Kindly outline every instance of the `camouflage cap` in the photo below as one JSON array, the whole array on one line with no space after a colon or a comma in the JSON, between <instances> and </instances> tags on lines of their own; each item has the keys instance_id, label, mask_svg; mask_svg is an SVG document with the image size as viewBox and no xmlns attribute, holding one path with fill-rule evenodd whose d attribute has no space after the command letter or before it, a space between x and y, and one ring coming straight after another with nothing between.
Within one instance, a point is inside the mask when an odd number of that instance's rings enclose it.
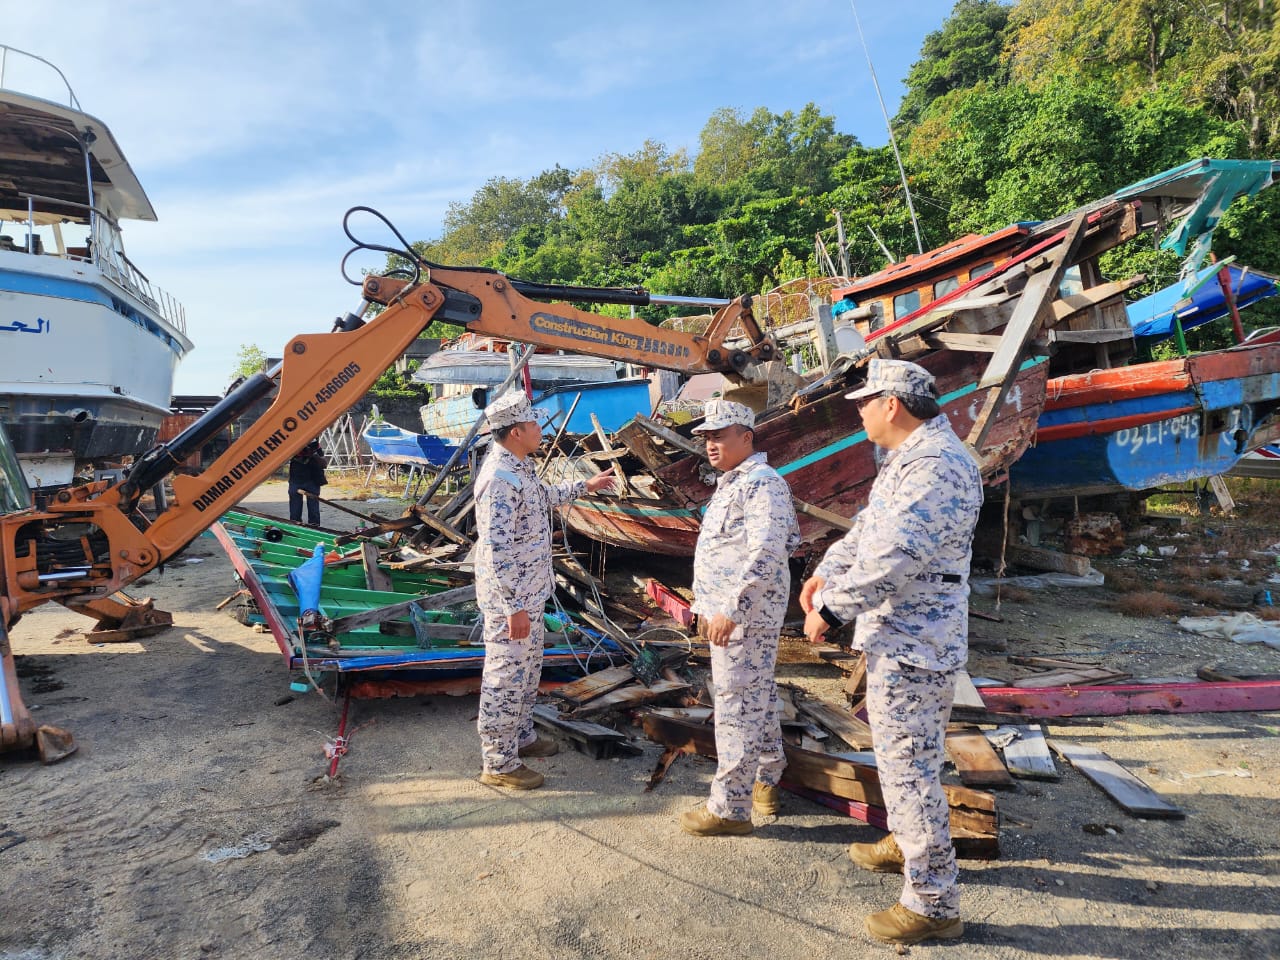
<instances>
[{"instance_id":1,"label":"camouflage cap","mask_svg":"<svg viewBox=\"0 0 1280 960\"><path fill-rule=\"evenodd\" d=\"M714 398L707 401L704 406L704 422L690 431L696 433L718 430L733 425L741 425L754 430L755 416L751 408L743 404L718 398Z\"/></svg>"},{"instance_id":2,"label":"camouflage cap","mask_svg":"<svg viewBox=\"0 0 1280 960\"><path fill-rule=\"evenodd\" d=\"M541 408L532 408L528 398L523 392L516 391L504 394L486 406L484 412L491 429L497 429L524 422L537 422L549 417L549 411Z\"/></svg>"},{"instance_id":3,"label":"camouflage cap","mask_svg":"<svg viewBox=\"0 0 1280 960\"><path fill-rule=\"evenodd\" d=\"M872 358L869 363L867 380L862 388L845 394L845 398L855 400L880 394L889 393L901 396L916 396L937 399L934 376L921 366L907 361Z\"/></svg>"}]
</instances>

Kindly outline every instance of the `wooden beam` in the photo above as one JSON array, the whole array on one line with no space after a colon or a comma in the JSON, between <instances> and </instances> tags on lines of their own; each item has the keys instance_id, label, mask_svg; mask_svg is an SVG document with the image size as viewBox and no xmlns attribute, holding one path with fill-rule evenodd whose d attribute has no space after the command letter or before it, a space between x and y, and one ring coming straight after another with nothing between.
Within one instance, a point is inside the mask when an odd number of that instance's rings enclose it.
<instances>
[{"instance_id":1,"label":"wooden beam","mask_svg":"<svg viewBox=\"0 0 1280 960\"><path fill-rule=\"evenodd\" d=\"M1038 333L1052 314L1051 303L1056 298L1064 274L1082 240L1087 223L1087 213L1081 212L1076 215L1061 242L1051 251L1046 268L1032 275L1018 300L1008 324L1003 332L1001 345L994 354L978 384L979 391L986 391L984 404L967 439L974 449L981 450L1016 376L1027 345Z\"/></svg>"},{"instance_id":2,"label":"wooden beam","mask_svg":"<svg viewBox=\"0 0 1280 960\"><path fill-rule=\"evenodd\" d=\"M706 459L705 448L675 432L654 422L647 417L638 415L633 419L643 428L672 446L701 459Z\"/></svg>"},{"instance_id":3,"label":"wooden beam","mask_svg":"<svg viewBox=\"0 0 1280 960\"><path fill-rule=\"evenodd\" d=\"M1115 341L1132 339L1133 335L1131 330L1118 328L1108 329L1068 330L1055 328L1046 332L1045 337L1048 343L1058 342L1069 343L1106 343Z\"/></svg>"},{"instance_id":4,"label":"wooden beam","mask_svg":"<svg viewBox=\"0 0 1280 960\"><path fill-rule=\"evenodd\" d=\"M379 567L379 551L375 545L366 541L361 544L361 561L363 565L366 583L369 590L389 592L393 590L392 580L386 572Z\"/></svg>"},{"instance_id":5,"label":"wooden beam","mask_svg":"<svg viewBox=\"0 0 1280 960\"><path fill-rule=\"evenodd\" d=\"M427 594L389 605L353 614L331 621L330 630L336 634L346 633L364 626L379 623L406 615L411 604L418 603L428 609L440 609L469 601L475 599L475 586L474 584L434 594Z\"/></svg>"},{"instance_id":6,"label":"wooden beam","mask_svg":"<svg viewBox=\"0 0 1280 960\"><path fill-rule=\"evenodd\" d=\"M1067 573L1077 576L1086 576L1091 568L1089 557L1064 553L1050 549L1018 544L1010 544L1005 549L1005 556L1010 562L1033 569Z\"/></svg>"},{"instance_id":7,"label":"wooden beam","mask_svg":"<svg viewBox=\"0 0 1280 960\"><path fill-rule=\"evenodd\" d=\"M421 526L421 521L415 516L408 516L382 521L373 526L360 529L335 537L335 545L339 546L365 539L376 537L389 533L398 532Z\"/></svg>"},{"instance_id":8,"label":"wooden beam","mask_svg":"<svg viewBox=\"0 0 1280 960\"><path fill-rule=\"evenodd\" d=\"M839 531L846 532L852 528L852 521L840 515L797 498L793 496L793 504L798 512L814 518Z\"/></svg>"},{"instance_id":9,"label":"wooden beam","mask_svg":"<svg viewBox=\"0 0 1280 960\"><path fill-rule=\"evenodd\" d=\"M427 507L415 505L409 508L413 514L425 525L436 531L448 539L460 545L471 547L473 541L451 524L437 516Z\"/></svg>"},{"instance_id":10,"label":"wooden beam","mask_svg":"<svg viewBox=\"0 0 1280 960\"><path fill-rule=\"evenodd\" d=\"M995 353L1003 340L1000 335L936 332L930 332L922 335L924 343L934 349L949 349L967 352Z\"/></svg>"},{"instance_id":11,"label":"wooden beam","mask_svg":"<svg viewBox=\"0 0 1280 960\"><path fill-rule=\"evenodd\" d=\"M1266 711L1280 710L1280 681L1242 681L1217 683L1138 684L1032 689L1008 687L989 687L981 689L981 695L989 710L1036 718L1111 716L1135 714L1159 714Z\"/></svg>"}]
</instances>

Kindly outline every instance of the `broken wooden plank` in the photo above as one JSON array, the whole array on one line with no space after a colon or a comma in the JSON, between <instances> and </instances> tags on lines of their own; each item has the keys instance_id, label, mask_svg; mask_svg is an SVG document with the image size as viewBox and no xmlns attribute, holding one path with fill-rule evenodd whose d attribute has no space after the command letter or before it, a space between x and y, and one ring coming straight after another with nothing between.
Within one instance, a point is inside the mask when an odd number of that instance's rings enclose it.
<instances>
[{"instance_id":1,"label":"broken wooden plank","mask_svg":"<svg viewBox=\"0 0 1280 960\"><path fill-rule=\"evenodd\" d=\"M797 711L824 727L855 749L865 749L870 747L872 743L871 729L868 724L861 720L848 710L817 698L808 697L794 700Z\"/></svg>"},{"instance_id":2,"label":"broken wooden plank","mask_svg":"<svg viewBox=\"0 0 1280 960\"><path fill-rule=\"evenodd\" d=\"M785 746L788 763L783 780L798 787L883 808L877 772L872 768L825 754ZM993 839L997 836L996 802L993 794L944 783L943 788L948 800L952 831L962 830ZM653 715L650 710L642 714L642 726L650 740L713 759L716 755L713 727Z\"/></svg>"},{"instance_id":3,"label":"broken wooden plank","mask_svg":"<svg viewBox=\"0 0 1280 960\"><path fill-rule=\"evenodd\" d=\"M655 471L670 464L671 458L658 447L651 436L637 423L630 421L612 435L621 443L650 471Z\"/></svg>"},{"instance_id":4,"label":"broken wooden plank","mask_svg":"<svg viewBox=\"0 0 1280 960\"><path fill-rule=\"evenodd\" d=\"M660 679L647 687L638 683L617 689L594 699L573 711L573 716L577 717L597 714L610 709L628 708L642 705L685 690L689 690L689 684L683 682Z\"/></svg>"},{"instance_id":5,"label":"broken wooden plank","mask_svg":"<svg viewBox=\"0 0 1280 960\"><path fill-rule=\"evenodd\" d=\"M379 551L375 545L366 541L361 544L361 561L363 565L366 583L368 590L388 592L394 591L390 576L379 565Z\"/></svg>"},{"instance_id":6,"label":"broken wooden plank","mask_svg":"<svg viewBox=\"0 0 1280 960\"><path fill-rule=\"evenodd\" d=\"M953 707L969 708L986 711L987 707L966 670L961 669L957 672L953 700Z\"/></svg>"},{"instance_id":7,"label":"broken wooden plank","mask_svg":"<svg viewBox=\"0 0 1280 960\"><path fill-rule=\"evenodd\" d=\"M437 516L426 507L414 506L410 508L413 513L425 526L429 527L449 540L463 546L471 546L473 541L451 524Z\"/></svg>"},{"instance_id":8,"label":"broken wooden plank","mask_svg":"<svg viewBox=\"0 0 1280 960\"><path fill-rule=\"evenodd\" d=\"M1148 685L1136 684L1039 689L985 688L982 695L990 710L1006 714L1037 718L1114 716L1133 714L1157 714L1266 711L1280 710L1280 681L1242 681L1237 682Z\"/></svg>"},{"instance_id":9,"label":"broken wooden plank","mask_svg":"<svg viewBox=\"0 0 1280 960\"><path fill-rule=\"evenodd\" d=\"M685 452L702 459L706 458L704 447L661 425L642 415L637 415L634 421L648 431L665 442Z\"/></svg>"},{"instance_id":10,"label":"broken wooden plank","mask_svg":"<svg viewBox=\"0 0 1280 960\"><path fill-rule=\"evenodd\" d=\"M426 609L442 609L446 607L470 601L475 599L475 586L474 584L434 594L426 594L400 602L353 614L331 621L329 630L336 634L346 633L362 627L407 615L410 605L417 603Z\"/></svg>"},{"instance_id":11,"label":"broken wooden plank","mask_svg":"<svg viewBox=\"0 0 1280 960\"><path fill-rule=\"evenodd\" d=\"M1103 791L1126 812L1138 817L1181 819L1186 816L1182 810L1159 795L1140 779L1096 749L1055 739L1049 743L1055 751Z\"/></svg>"},{"instance_id":12,"label":"broken wooden plank","mask_svg":"<svg viewBox=\"0 0 1280 960\"><path fill-rule=\"evenodd\" d=\"M381 536L388 533L399 532L420 526L421 522L415 515L382 521L373 526L359 529L336 537L334 542L337 547L360 540Z\"/></svg>"},{"instance_id":13,"label":"broken wooden plank","mask_svg":"<svg viewBox=\"0 0 1280 960\"><path fill-rule=\"evenodd\" d=\"M534 724L544 729L567 737L578 751L598 759L606 759L614 755L619 744L627 739L626 735L614 729L592 722L561 717L557 709L551 705L539 704L533 707L532 718Z\"/></svg>"},{"instance_id":14,"label":"broken wooden plank","mask_svg":"<svg viewBox=\"0 0 1280 960\"><path fill-rule=\"evenodd\" d=\"M791 783L784 779L780 784L783 789L881 829L888 831L887 813L883 808L811 790ZM999 857L998 837L992 835L983 835L952 825L950 829L953 846L958 859L970 859L990 860Z\"/></svg>"},{"instance_id":15,"label":"broken wooden plank","mask_svg":"<svg viewBox=\"0 0 1280 960\"><path fill-rule=\"evenodd\" d=\"M622 665L601 670L565 684L554 692L554 696L580 705L620 687L636 679L630 665Z\"/></svg>"},{"instance_id":16,"label":"broken wooden plank","mask_svg":"<svg viewBox=\"0 0 1280 960\"><path fill-rule=\"evenodd\" d=\"M1131 678L1131 674L1099 667L1090 667L1083 666L1070 669L1060 669L1032 675L1012 682L1011 686L1022 689L1039 689L1072 686L1085 686L1103 684Z\"/></svg>"},{"instance_id":17,"label":"broken wooden plank","mask_svg":"<svg viewBox=\"0 0 1280 960\"><path fill-rule=\"evenodd\" d=\"M1054 763L1042 730L1039 726L1014 726L1001 728L997 731L1010 730L1016 733L1017 737L1002 748L1006 767L1013 776L1027 779L1058 780L1060 775Z\"/></svg>"},{"instance_id":18,"label":"broken wooden plank","mask_svg":"<svg viewBox=\"0 0 1280 960\"><path fill-rule=\"evenodd\" d=\"M1015 781L985 736L975 725L950 725L945 736L945 749L963 783L967 786L993 789L997 788L1006 789L1015 787Z\"/></svg>"}]
</instances>

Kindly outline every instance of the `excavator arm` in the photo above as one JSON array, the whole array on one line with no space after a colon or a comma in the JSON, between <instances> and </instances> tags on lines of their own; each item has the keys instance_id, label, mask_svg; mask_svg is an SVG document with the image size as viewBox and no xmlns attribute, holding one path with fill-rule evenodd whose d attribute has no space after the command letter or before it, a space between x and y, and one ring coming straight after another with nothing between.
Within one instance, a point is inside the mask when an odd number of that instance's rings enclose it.
<instances>
[{"instance_id":1,"label":"excavator arm","mask_svg":"<svg viewBox=\"0 0 1280 960\"><path fill-rule=\"evenodd\" d=\"M565 300L642 306L657 302L681 302L683 298L656 298L643 289L593 288L537 284L511 279L489 270L431 267L429 281L417 285L383 277L368 277L364 284L365 298L390 308L388 312L403 310L431 311L437 319L462 326L472 332L688 374L719 372L742 377L755 364L772 360L777 356L777 343L763 331L752 312L750 296L720 303L705 333L694 335L655 327L638 318L617 318L577 309ZM745 348L726 346L726 338L737 328L748 343ZM532 298L553 299L563 302L543 303Z\"/></svg>"},{"instance_id":2,"label":"excavator arm","mask_svg":"<svg viewBox=\"0 0 1280 960\"><path fill-rule=\"evenodd\" d=\"M640 319L606 317L559 302L541 302L530 295L600 302L652 303L646 291L543 286L516 281L489 270L433 267L430 278L417 284L375 275L364 280L361 308L339 321L332 333L298 335L285 346L284 359L274 370L251 377L173 440L141 455L123 484L100 482L60 490L43 509L21 509L0 516L0 708L0 750L31 746L35 728L18 695L7 631L26 610L54 601L109 626L146 621L150 613L117 592L173 556L267 478L364 395L422 331L436 318L460 324L467 329L539 345L690 373L717 371L741 378L756 363L774 359L778 348L752 316L750 297L721 304L705 334L694 335L655 328ZM173 476L171 503L151 522L136 509L141 495L172 473L182 461L273 389L277 394L267 411L200 474ZM725 338L733 330L746 335L747 349L726 347ZM362 317L373 302L387 307L369 320Z\"/></svg>"}]
</instances>

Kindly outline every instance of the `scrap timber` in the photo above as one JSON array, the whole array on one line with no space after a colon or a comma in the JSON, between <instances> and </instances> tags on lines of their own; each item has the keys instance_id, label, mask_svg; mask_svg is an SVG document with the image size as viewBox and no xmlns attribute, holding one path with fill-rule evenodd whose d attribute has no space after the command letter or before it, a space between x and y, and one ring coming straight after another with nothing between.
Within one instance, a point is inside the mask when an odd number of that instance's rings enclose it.
<instances>
[{"instance_id":1,"label":"scrap timber","mask_svg":"<svg viewBox=\"0 0 1280 960\"><path fill-rule=\"evenodd\" d=\"M878 776L874 768L834 756L787 745L785 749L788 763L781 786L785 789L840 809L852 816L882 827L887 825ZM974 859L990 859L998 856L998 823L995 799L991 794L963 787L944 785L950 810L952 837L958 856ZM653 711L642 714L642 726L649 739L665 745L672 755L686 753L715 758L714 727L667 716Z\"/></svg>"}]
</instances>

